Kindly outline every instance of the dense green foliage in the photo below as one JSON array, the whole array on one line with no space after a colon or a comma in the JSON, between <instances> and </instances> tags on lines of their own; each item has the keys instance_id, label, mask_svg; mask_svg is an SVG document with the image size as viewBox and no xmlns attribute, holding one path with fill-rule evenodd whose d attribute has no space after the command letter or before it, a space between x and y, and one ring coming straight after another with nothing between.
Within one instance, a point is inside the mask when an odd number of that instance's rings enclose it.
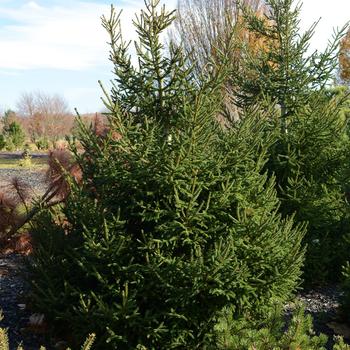
<instances>
[{"instance_id":1,"label":"dense green foliage","mask_svg":"<svg viewBox=\"0 0 350 350\"><path fill-rule=\"evenodd\" d=\"M212 77L203 77L201 84L195 86L190 81L191 73L179 48L171 47L169 57L164 56L160 35L172 22L174 14L157 9L158 1L148 1L146 9L135 22L139 38L136 48L139 60L138 67L133 67L119 30L119 18L112 7L111 17L102 21L111 38L111 59L115 68L115 86L105 102L108 109L109 131L101 136L80 122L79 140L84 152L71 148L82 171L82 182L78 185L71 180L72 192L60 211L45 211L32 223L36 247L32 269L33 303L55 323L71 330L78 341L90 330L97 333L99 341L96 346L102 349L164 349L203 348L215 342L216 326L223 310L230 308L235 319L261 320L275 303L282 303L289 299L299 282L304 251L300 246L304 232L303 227L294 225L291 217L280 218L274 180L265 173L267 145L271 144L274 136L265 128L273 111L261 112L256 107L246 111L242 121L229 130L223 129L216 117L221 107L221 87L227 75L225 60Z\"/></svg>"},{"instance_id":2,"label":"dense green foliage","mask_svg":"<svg viewBox=\"0 0 350 350\"><path fill-rule=\"evenodd\" d=\"M346 27L337 33L324 52L315 51L309 54L308 49L318 23L313 24L307 31L301 34L300 23L300 13L302 5L293 0L266 0L267 9L265 16L259 16L247 6L244 11L247 29L252 36L257 38L264 44L261 49L256 52L250 52L248 48L242 47L244 62L240 65L238 70L233 70L231 77L235 91L235 103L243 107L268 98L277 103L281 111L281 123L283 128L287 128L288 122L299 110L308 104L313 92L317 92L329 85L331 79L338 62L336 57L340 38L344 35Z\"/></svg>"},{"instance_id":3,"label":"dense green foliage","mask_svg":"<svg viewBox=\"0 0 350 350\"><path fill-rule=\"evenodd\" d=\"M3 134L0 134L0 150L3 150L5 148L6 144L5 138Z\"/></svg>"},{"instance_id":4,"label":"dense green foliage","mask_svg":"<svg viewBox=\"0 0 350 350\"><path fill-rule=\"evenodd\" d=\"M45 150L49 149L49 142L47 138L43 137L44 138L38 138L40 139L36 140L35 144L38 150Z\"/></svg>"},{"instance_id":5,"label":"dense green foliage","mask_svg":"<svg viewBox=\"0 0 350 350\"><path fill-rule=\"evenodd\" d=\"M349 245L347 239L349 232L349 207L345 193L348 187L347 169L349 162L350 148L347 126L348 113L345 112L348 104L346 93L329 90L328 86L337 63L336 56L339 39L344 31L338 33L324 53L315 52L308 56L307 51L315 28L315 24L301 36L299 25L300 6L296 6L294 0L268 0L267 4L270 10L266 18L260 18L246 9L245 14L249 31L265 43L265 47L253 56L248 53L240 69L232 73L232 84L236 91L232 94L234 103L243 108L259 103L276 105L279 116L274 126L277 141L268 149L269 159L266 168L269 174L276 177L276 187L281 204L280 211L283 215L295 214L296 222L308 222L308 228L304 242L307 247L304 278L307 283L320 283L334 279L339 279L342 265L349 259Z\"/></svg>"},{"instance_id":6,"label":"dense green foliage","mask_svg":"<svg viewBox=\"0 0 350 350\"><path fill-rule=\"evenodd\" d=\"M327 338L324 334L316 335L313 330L312 319L310 315L305 315L302 305L297 305L296 309L290 315L290 320L288 321L280 315L283 313L277 308L271 311L266 317L263 323L254 325L243 319L237 320L232 316L232 312L228 309L223 311L215 328L216 332L216 337L215 346L211 349L220 350L240 350L244 349L251 350L302 350L321 350L330 349L330 346L326 347ZM333 350L349 350L350 346L345 344L342 338L336 336Z\"/></svg>"},{"instance_id":7,"label":"dense green foliage","mask_svg":"<svg viewBox=\"0 0 350 350\"><path fill-rule=\"evenodd\" d=\"M349 232L349 208L345 193L347 186L346 170L349 158L349 142L344 121L338 116L342 104L335 98L329 100L321 96L317 96L295 115L289 124L288 133L280 133L278 141L270 149L270 157L267 168L276 175L279 197L281 201L280 209L284 216L295 212L295 219L299 222L308 222L308 229L305 241L308 246L305 267L305 278L308 283L317 283L333 279L339 279L341 267L349 257L349 247L347 239Z\"/></svg>"},{"instance_id":8,"label":"dense green foliage","mask_svg":"<svg viewBox=\"0 0 350 350\"><path fill-rule=\"evenodd\" d=\"M21 127L16 120L16 113L10 109L5 111L2 120L2 134L3 136L2 149L4 148L8 151L15 151L20 144L24 135L23 131ZM16 142L19 145L15 145Z\"/></svg>"},{"instance_id":9,"label":"dense green foliage","mask_svg":"<svg viewBox=\"0 0 350 350\"><path fill-rule=\"evenodd\" d=\"M312 326L311 315L306 316L302 307L298 306L296 310L291 315L291 320L287 322L283 320L279 309L272 310L267 316L262 324L256 324L254 328L250 323L243 319L237 320L233 317L230 309L224 309L218 318L218 322L214 331L214 338L212 344L207 347L208 350L240 350L244 349L251 350L289 350L293 349L314 350L326 350L327 337L323 334L315 335ZM0 328L0 350L9 350L9 341L6 329ZM336 337L332 350L349 350L350 346L344 343L344 340L340 337ZM82 345L81 350L92 350L95 339L95 334L90 334ZM18 346L17 350L24 350L22 346ZM44 346L38 350L47 350ZM146 349L142 347L138 349Z\"/></svg>"},{"instance_id":10,"label":"dense green foliage","mask_svg":"<svg viewBox=\"0 0 350 350\"><path fill-rule=\"evenodd\" d=\"M14 121L13 121L6 127L4 127L4 132L6 136L6 144L8 148L10 144L11 145L13 146L15 150L20 148L23 146L25 139L25 134L21 126L18 122Z\"/></svg>"},{"instance_id":11,"label":"dense green foliage","mask_svg":"<svg viewBox=\"0 0 350 350\"><path fill-rule=\"evenodd\" d=\"M79 142L70 142L78 176L67 177L71 193L59 206L44 208L31 224L35 250L31 265L32 303L37 310L46 314L49 321L78 344L88 332L97 332L97 349L260 349L324 349L326 337L313 335L311 320L301 309L294 314L288 327L282 320L283 311L275 309L290 300L300 283L305 253L304 283L322 283L341 277L341 268L350 257L349 165L349 100L347 90L328 86L336 61L334 56L340 34L324 53L307 56L307 48L315 27L299 36L299 6L295 7L292 0L268 0L268 18L258 17L245 8L247 29L263 47L256 52L242 50L243 62L237 71L232 70L232 43L226 40L218 52L220 65L211 61L202 76L195 75L179 45L170 44L166 55L160 36L172 23L175 14L158 7L159 0L148 0L145 9L134 22L139 38L135 45L138 62L134 65L120 30L120 17L112 6L110 18L103 17L103 25L110 36L110 59L114 67L114 79L111 94L104 90L107 124L89 126L78 118L75 136ZM239 110L239 118L224 120L228 95ZM345 267L343 311L349 310L349 267ZM350 349L340 339L333 349ZM223 93L230 86L232 91Z\"/></svg>"}]
</instances>

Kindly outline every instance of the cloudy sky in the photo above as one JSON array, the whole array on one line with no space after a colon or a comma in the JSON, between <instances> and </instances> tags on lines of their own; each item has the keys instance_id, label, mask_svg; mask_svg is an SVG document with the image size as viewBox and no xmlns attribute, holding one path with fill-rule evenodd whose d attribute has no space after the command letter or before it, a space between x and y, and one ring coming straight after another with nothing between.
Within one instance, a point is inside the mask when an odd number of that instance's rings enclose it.
<instances>
[{"instance_id":1,"label":"cloudy sky","mask_svg":"<svg viewBox=\"0 0 350 350\"><path fill-rule=\"evenodd\" d=\"M123 25L125 36L132 39L133 35L131 24L131 17L143 7L143 0L83 0L79 1L69 0L0 0L0 111L9 108L15 108L18 97L24 92L43 91L51 94L58 93L64 96L72 109L76 106L81 113L98 111L102 109L99 97L101 93L97 82L99 78L107 84L112 77L111 66L108 60L107 36L100 24L100 15L109 13L110 5L112 1L118 9L123 9ZM321 17L321 21L318 27L312 43L312 49L323 49L332 35L333 28L342 26L346 21L350 20L350 0L304 0L301 26L305 28ZM162 0L171 9L175 7L177 0Z\"/></svg>"}]
</instances>

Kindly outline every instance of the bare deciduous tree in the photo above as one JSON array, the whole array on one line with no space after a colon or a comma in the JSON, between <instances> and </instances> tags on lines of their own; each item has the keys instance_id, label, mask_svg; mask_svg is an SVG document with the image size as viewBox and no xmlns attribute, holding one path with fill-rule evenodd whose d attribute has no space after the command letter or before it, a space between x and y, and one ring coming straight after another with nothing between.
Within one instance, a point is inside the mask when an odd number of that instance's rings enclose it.
<instances>
[{"instance_id":1,"label":"bare deciduous tree","mask_svg":"<svg viewBox=\"0 0 350 350\"><path fill-rule=\"evenodd\" d=\"M189 64L193 66L195 75L200 75L209 71L216 64L220 63L221 52L227 52L228 46L230 49L230 63L233 69L238 70L244 57L244 53L253 54L264 47L264 43L247 29L243 14L243 8L249 8L249 10L262 16L267 12L267 6L263 0L178 0L178 14L174 29L170 35L172 40L182 45L190 60ZM232 102L232 85L230 81L227 81L224 93L225 112L219 117L225 124L238 118L238 110Z\"/></svg>"},{"instance_id":2,"label":"bare deciduous tree","mask_svg":"<svg viewBox=\"0 0 350 350\"><path fill-rule=\"evenodd\" d=\"M43 137L54 139L61 137L66 134L70 133L73 123L73 119L67 103L64 98L57 94L51 95L40 92L34 93L23 93L17 103L18 114L25 118L24 122L29 133L33 141L38 138Z\"/></svg>"},{"instance_id":3,"label":"bare deciduous tree","mask_svg":"<svg viewBox=\"0 0 350 350\"><path fill-rule=\"evenodd\" d=\"M241 8L243 6L247 6L255 12L263 14L266 8L264 0L178 0L178 8L177 19L175 22L175 28L172 34L176 41L181 41L182 45L189 56L196 69L199 71L205 70L207 63L218 58L218 51L234 36L240 42L232 56L235 60L239 58L239 47L243 39L246 43L254 45L251 40L244 26Z\"/></svg>"},{"instance_id":4,"label":"bare deciduous tree","mask_svg":"<svg viewBox=\"0 0 350 350\"><path fill-rule=\"evenodd\" d=\"M17 107L18 113L24 116L31 117L36 113L40 113L48 115L64 115L70 113L68 105L65 99L61 96L57 94L51 95L44 93L39 91L34 93L23 93L17 102Z\"/></svg>"},{"instance_id":5,"label":"bare deciduous tree","mask_svg":"<svg viewBox=\"0 0 350 350\"><path fill-rule=\"evenodd\" d=\"M19 114L26 117L33 117L36 112L36 106L35 95L32 93L23 93L17 102L17 109Z\"/></svg>"}]
</instances>

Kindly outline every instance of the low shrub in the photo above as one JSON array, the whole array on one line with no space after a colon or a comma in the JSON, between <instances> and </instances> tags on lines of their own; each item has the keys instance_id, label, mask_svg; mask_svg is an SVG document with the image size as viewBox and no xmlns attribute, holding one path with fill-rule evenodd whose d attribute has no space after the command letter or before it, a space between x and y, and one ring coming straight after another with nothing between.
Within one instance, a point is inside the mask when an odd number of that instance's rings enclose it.
<instances>
[{"instance_id":1,"label":"low shrub","mask_svg":"<svg viewBox=\"0 0 350 350\"><path fill-rule=\"evenodd\" d=\"M6 138L6 143L5 147L6 151L7 151L11 152L16 151L16 147L13 142L11 138Z\"/></svg>"},{"instance_id":2,"label":"low shrub","mask_svg":"<svg viewBox=\"0 0 350 350\"><path fill-rule=\"evenodd\" d=\"M54 140L52 145L54 149L68 149L69 147L69 143L65 140L60 139L60 140L55 141Z\"/></svg>"},{"instance_id":3,"label":"low shrub","mask_svg":"<svg viewBox=\"0 0 350 350\"><path fill-rule=\"evenodd\" d=\"M7 330L0 328L0 349L3 350L8 350L10 349L9 345L9 341L7 333ZM94 334L91 334L86 340L83 345L82 344L81 350L88 350L92 349L93 343L95 339L95 338ZM17 349L18 350L25 350L20 344ZM46 348L42 346L37 350L46 350ZM66 350L70 350L68 347Z\"/></svg>"},{"instance_id":4,"label":"low shrub","mask_svg":"<svg viewBox=\"0 0 350 350\"><path fill-rule=\"evenodd\" d=\"M26 136L24 131L22 127L18 122L14 121L4 128L4 131L6 135L6 136L8 147L9 147L10 142L13 146L15 150L16 150L22 147L25 141Z\"/></svg>"},{"instance_id":5,"label":"low shrub","mask_svg":"<svg viewBox=\"0 0 350 350\"><path fill-rule=\"evenodd\" d=\"M20 159L18 164L19 164L20 167L24 167L28 168L32 166L32 158L29 153L28 150L25 150L22 154L22 158Z\"/></svg>"},{"instance_id":6,"label":"low shrub","mask_svg":"<svg viewBox=\"0 0 350 350\"><path fill-rule=\"evenodd\" d=\"M302 305L298 305L296 309L292 314L289 322L279 308L272 310L266 317L263 323L252 326L247 320L237 320L234 318L231 310L227 309L222 312L215 327L216 334L213 346L207 348L214 350L240 350L244 349L251 350L289 350L293 349L314 350L325 350L330 347L326 347L328 339L324 334L316 335L313 329L312 319L310 315L305 315L304 309ZM332 350L350 350L350 346L344 343L344 340L340 337L335 337L335 343Z\"/></svg>"},{"instance_id":7,"label":"low shrub","mask_svg":"<svg viewBox=\"0 0 350 350\"><path fill-rule=\"evenodd\" d=\"M28 151L28 152L32 152L37 150L37 148L35 144L35 143L28 142L28 144L27 142L24 146L24 149Z\"/></svg>"},{"instance_id":8,"label":"low shrub","mask_svg":"<svg viewBox=\"0 0 350 350\"><path fill-rule=\"evenodd\" d=\"M49 142L47 138L41 138L37 140L36 139L35 144L38 150L48 150L49 148Z\"/></svg>"}]
</instances>

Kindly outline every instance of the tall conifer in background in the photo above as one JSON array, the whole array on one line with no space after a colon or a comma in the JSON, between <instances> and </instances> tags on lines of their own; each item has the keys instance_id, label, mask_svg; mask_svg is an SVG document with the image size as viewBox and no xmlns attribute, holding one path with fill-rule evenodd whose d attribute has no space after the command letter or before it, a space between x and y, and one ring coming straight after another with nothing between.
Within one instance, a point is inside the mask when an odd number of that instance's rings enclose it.
<instances>
[{"instance_id":1,"label":"tall conifer in background","mask_svg":"<svg viewBox=\"0 0 350 350\"><path fill-rule=\"evenodd\" d=\"M202 77L199 84L190 82L191 73L180 48L171 47L170 56L164 56L160 35L173 21L175 15L158 6L159 0L148 0L144 12L134 21L139 37L136 47L139 64L133 66L120 30L120 20L113 7L110 18L103 17L103 24L110 35L111 60L114 65L115 85L111 94L106 93L105 101L110 129L99 135L81 123L79 137L84 153L73 150L82 171L81 185L72 185L72 193L56 218L52 210L43 212L33 224L33 232L37 248L33 260L33 304L56 324L72 330L77 339L82 339L90 329L97 333L97 346L101 349L200 349L213 342L218 317L224 308L230 308L234 319L260 320L273 304L287 300L299 282L303 251L300 246L303 235L302 227L294 227L292 218L280 219L273 177L268 179L263 169L266 163L266 135L263 143L265 113L253 108L247 112L243 121L230 130L224 130L215 118L222 105L221 87L227 76L225 55L222 65L217 65L213 76Z\"/></svg>"},{"instance_id":2,"label":"tall conifer in background","mask_svg":"<svg viewBox=\"0 0 350 350\"><path fill-rule=\"evenodd\" d=\"M237 88L236 93L236 103L243 107L262 100L267 96L273 100L280 107L282 120L292 115L301 107L305 106L308 102L312 91L318 91L331 83L338 63L336 58L339 46L339 41L344 35L346 27L336 33L324 52L316 51L309 53L310 40L313 36L317 25L317 21L307 30L301 34L300 21L301 4L297 4L295 0L267 0L266 4L267 10L264 17L259 16L249 7L244 8L247 29L258 38L265 42L266 49L252 54L245 48L246 44L241 47L245 60L241 68L238 72L233 71L233 80Z\"/></svg>"},{"instance_id":3,"label":"tall conifer in background","mask_svg":"<svg viewBox=\"0 0 350 350\"><path fill-rule=\"evenodd\" d=\"M309 245L305 269L306 282L312 283L338 277L342 263L348 259L348 245L346 238L349 233L348 205L344 194L348 181L343 176L349 153L349 143L346 131L346 120L343 110L346 94L332 94L329 89L337 64L338 43L346 28L335 34L326 51L309 53L310 42L316 27L316 23L303 34L300 34L300 17L301 5L297 5L294 0L267 0L269 11L263 20L246 7L245 12L248 29L267 44L267 50L261 50L257 55L251 55L246 50L244 63L239 70L233 70L232 75L233 84L232 101L241 108L258 104L275 104L278 116L272 118L277 140L269 149L268 172L276 176L277 188L281 202L280 210L284 216L296 213L297 222L308 222L308 231L305 242Z\"/></svg>"}]
</instances>

